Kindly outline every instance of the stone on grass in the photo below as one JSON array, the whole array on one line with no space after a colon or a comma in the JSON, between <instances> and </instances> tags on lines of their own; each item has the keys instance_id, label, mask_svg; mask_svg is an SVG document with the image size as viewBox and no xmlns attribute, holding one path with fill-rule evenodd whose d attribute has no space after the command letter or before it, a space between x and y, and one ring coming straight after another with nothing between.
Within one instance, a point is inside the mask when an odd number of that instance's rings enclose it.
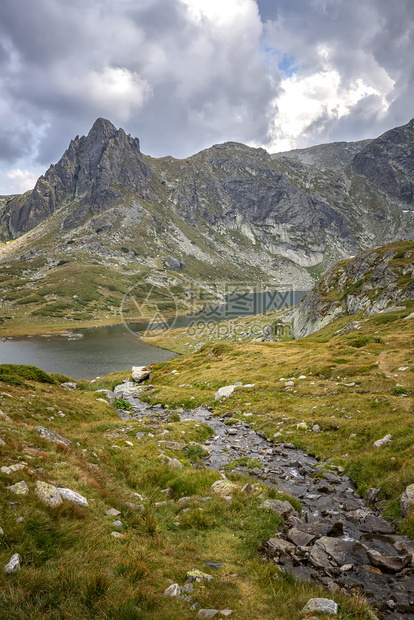
<instances>
[{"instance_id":1,"label":"stone on grass","mask_svg":"<svg viewBox=\"0 0 414 620\"><path fill-rule=\"evenodd\" d=\"M258 507L260 508L269 509L283 517L286 517L294 511L293 506L287 501L274 500L270 499L271 500L266 500Z\"/></svg>"},{"instance_id":2,"label":"stone on grass","mask_svg":"<svg viewBox=\"0 0 414 620\"><path fill-rule=\"evenodd\" d=\"M76 387L76 383L72 382L63 382L62 384L61 382L61 387L67 388L68 389L75 390L77 386Z\"/></svg>"},{"instance_id":3,"label":"stone on grass","mask_svg":"<svg viewBox=\"0 0 414 620\"><path fill-rule=\"evenodd\" d=\"M121 528L123 527L123 523L119 520L115 520L112 524L114 527Z\"/></svg>"},{"instance_id":4,"label":"stone on grass","mask_svg":"<svg viewBox=\"0 0 414 620\"><path fill-rule=\"evenodd\" d=\"M408 515L412 511L414 507L414 484L410 484L405 490L402 494L400 501L401 515L404 517Z\"/></svg>"},{"instance_id":5,"label":"stone on grass","mask_svg":"<svg viewBox=\"0 0 414 620\"><path fill-rule=\"evenodd\" d=\"M23 469L24 469L25 465L21 463L20 463L9 466L3 466L0 468L0 472L6 474L6 475L10 475L16 471Z\"/></svg>"},{"instance_id":6,"label":"stone on grass","mask_svg":"<svg viewBox=\"0 0 414 620\"><path fill-rule=\"evenodd\" d=\"M4 531L0 526L0 536L4 535Z\"/></svg>"},{"instance_id":7,"label":"stone on grass","mask_svg":"<svg viewBox=\"0 0 414 620\"><path fill-rule=\"evenodd\" d=\"M113 516L116 517L121 515L121 512L118 510L114 508L113 508L106 510L106 514L109 516Z\"/></svg>"},{"instance_id":8,"label":"stone on grass","mask_svg":"<svg viewBox=\"0 0 414 620\"><path fill-rule=\"evenodd\" d=\"M137 383L139 383L149 378L151 373L146 367L142 366L133 366L132 369L132 379Z\"/></svg>"},{"instance_id":9,"label":"stone on grass","mask_svg":"<svg viewBox=\"0 0 414 620\"><path fill-rule=\"evenodd\" d=\"M4 446L2 447L6 446L6 442L2 439L0 437L0 446Z\"/></svg>"},{"instance_id":10,"label":"stone on grass","mask_svg":"<svg viewBox=\"0 0 414 620\"><path fill-rule=\"evenodd\" d=\"M200 609L198 613L198 617L203 618L208 618L215 617L219 612L218 610L214 609Z\"/></svg>"},{"instance_id":11,"label":"stone on grass","mask_svg":"<svg viewBox=\"0 0 414 620\"><path fill-rule=\"evenodd\" d=\"M25 481L20 481L6 488L8 488L8 489L17 495L21 495L26 496L29 492L29 488Z\"/></svg>"},{"instance_id":12,"label":"stone on grass","mask_svg":"<svg viewBox=\"0 0 414 620\"><path fill-rule=\"evenodd\" d=\"M223 610L219 610L220 615L224 617L229 617L233 612L233 610L225 609Z\"/></svg>"},{"instance_id":13,"label":"stone on grass","mask_svg":"<svg viewBox=\"0 0 414 620\"><path fill-rule=\"evenodd\" d=\"M333 600L324 598L313 598L308 601L305 606L302 610L302 613L316 612L325 613L336 615L338 610L338 605Z\"/></svg>"},{"instance_id":14,"label":"stone on grass","mask_svg":"<svg viewBox=\"0 0 414 620\"><path fill-rule=\"evenodd\" d=\"M384 437L374 442L373 446L376 450L377 449L387 444L391 441L392 437L391 434L388 434Z\"/></svg>"},{"instance_id":15,"label":"stone on grass","mask_svg":"<svg viewBox=\"0 0 414 620\"><path fill-rule=\"evenodd\" d=\"M114 531L110 533L112 534L111 535L115 538L119 539L124 538L124 535L119 532L115 531Z\"/></svg>"},{"instance_id":16,"label":"stone on grass","mask_svg":"<svg viewBox=\"0 0 414 620\"><path fill-rule=\"evenodd\" d=\"M225 386L221 388L216 392L215 396L215 400L218 400L222 398L227 398L231 396L237 386L235 385L228 385L230 386Z\"/></svg>"},{"instance_id":17,"label":"stone on grass","mask_svg":"<svg viewBox=\"0 0 414 620\"><path fill-rule=\"evenodd\" d=\"M181 593L181 589L179 585L175 583L175 584L170 585L164 592L164 596L176 597L180 595Z\"/></svg>"},{"instance_id":18,"label":"stone on grass","mask_svg":"<svg viewBox=\"0 0 414 620\"><path fill-rule=\"evenodd\" d=\"M0 419L5 420L11 420L11 418L5 413L1 410L0 411Z\"/></svg>"},{"instance_id":19,"label":"stone on grass","mask_svg":"<svg viewBox=\"0 0 414 620\"><path fill-rule=\"evenodd\" d=\"M20 570L21 566L20 567L21 557L18 553L14 553L8 563L5 567L5 573L14 573Z\"/></svg>"},{"instance_id":20,"label":"stone on grass","mask_svg":"<svg viewBox=\"0 0 414 620\"><path fill-rule=\"evenodd\" d=\"M208 574L204 573L198 569L190 569L186 574L186 580L189 582L194 582L194 581L198 582L205 581L209 582L213 580L215 578L214 577Z\"/></svg>"},{"instance_id":21,"label":"stone on grass","mask_svg":"<svg viewBox=\"0 0 414 620\"><path fill-rule=\"evenodd\" d=\"M87 499L78 493L74 491L64 487L56 487L64 500L65 499L80 506L87 507L88 503Z\"/></svg>"},{"instance_id":22,"label":"stone on grass","mask_svg":"<svg viewBox=\"0 0 414 620\"><path fill-rule=\"evenodd\" d=\"M237 485L227 480L219 480L215 482L211 485L211 490L218 495L222 497L226 497L230 495L237 489L238 489Z\"/></svg>"},{"instance_id":23,"label":"stone on grass","mask_svg":"<svg viewBox=\"0 0 414 620\"><path fill-rule=\"evenodd\" d=\"M173 458L174 459L168 458L167 465L172 468L176 468L179 469L183 468L183 464L177 459Z\"/></svg>"},{"instance_id":24,"label":"stone on grass","mask_svg":"<svg viewBox=\"0 0 414 620\"><path fill-rule=\"evenodd\" d=\"M50 442L68 446L71 446L71 441L52 431L42 426L37 426L36 430L40 436L42 438Z\"/></svg>"},{"instance_id":25,"label":"stone on grass","mask_svg":"<svg viewBox=\"0 0 414 620\"><path fill-rule=\"evenodd\" d=\"M41 501L46 504L52 507L57 507L63 503L62 497L60 493L57 488L53 485L43 481L37 481L35 484L35 492Z\"/></svg>"}]
</instances>

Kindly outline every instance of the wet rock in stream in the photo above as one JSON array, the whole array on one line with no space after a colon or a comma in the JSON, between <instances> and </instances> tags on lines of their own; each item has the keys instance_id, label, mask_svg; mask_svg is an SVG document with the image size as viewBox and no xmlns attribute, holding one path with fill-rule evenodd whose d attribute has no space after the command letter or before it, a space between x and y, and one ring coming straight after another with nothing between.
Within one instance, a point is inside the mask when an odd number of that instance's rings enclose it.
<instances>
[{"instance_id":1,"label":"wet rock in stream","mask_svg":"<svg viewBox=\"0 0 414 620\"><path fill-rule=\"evenodd\" d=\"M357 494L351 480L340 472L325 471L324 463L298 449L291 443L274 444L251 429L245 420L228 426L205 407L192 410L177 410L182 420L191 420L209 425L215 433L206 443L210 453L204 462L206 467L220 470L233 459L247 457L260 461L262 467L255 467L250 473L270 485L276 485L279 491L299 499L302 505L301 515L291 511L284 511L285 528L264 544L262 551L270 560L299 580L315 580L332 591L341 589L352 594L363 594L375 608L379 618L393 620L414 619L414 575L413 564L414 542L404 536L396 535L393 526L366 505L365 501ZM159 405L154 407L140 401L137 395L124 389L123 396L133 407L132 413L122 412L121 419L146 418L152 421L166 421L172 412ZM233 470L246 474L248 469L238 466Z\"/></svg>"}]
</instances>

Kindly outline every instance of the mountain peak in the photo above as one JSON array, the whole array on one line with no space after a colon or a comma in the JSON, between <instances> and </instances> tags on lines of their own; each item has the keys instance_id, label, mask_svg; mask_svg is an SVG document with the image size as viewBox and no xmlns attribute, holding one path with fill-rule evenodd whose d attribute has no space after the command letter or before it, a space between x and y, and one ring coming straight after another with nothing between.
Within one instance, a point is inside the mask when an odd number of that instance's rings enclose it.
<instances>
[{"instance_id":1,"label":"mountain peak","mask_svg":"<svg viewBox=\"0 0 414 620\"><path fill-rule=\"evenodd\" d=\"M90 131L89 132L88 137L100 136L107 137L111 137L116 134L117 130L116 128L109 120L99 117L95 121Z\"/></svg>"}]
</instances>

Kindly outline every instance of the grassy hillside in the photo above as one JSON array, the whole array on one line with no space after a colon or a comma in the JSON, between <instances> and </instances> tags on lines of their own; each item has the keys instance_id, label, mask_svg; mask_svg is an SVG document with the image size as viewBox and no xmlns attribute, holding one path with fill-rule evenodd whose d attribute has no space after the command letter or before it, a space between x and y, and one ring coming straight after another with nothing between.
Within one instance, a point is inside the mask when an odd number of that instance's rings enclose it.
<instances>
[{"instance_id":1,"label":"grassy hillside","mask_svg":"<svg viewBox=\"0 0 414 620\"><path fill-rule=\"evenodd\" d=\"M414 482L414 440L412 391L414 387L414 369L412 353L414 344L413 318L408 318L414 309L414 302L409 302L406 309L359 319L358 329L346 329L351 317L343 317L319 332L302 340L286 342L240 343L221 342L204 346L193 354L176 358L158 367L152 380L155 388L151 393L151 401L176 406L184 405L190 408L203 403L214 406L215 413L232 412L233 417L244 419L249 412L249 424L270 438L278 432L277 441L288 441L319 457L335 459L333 463L344 466L363 494L371 487L379 488L386 515L399 516L398 496L407 485ZM228 400L214 401L214 395L218 388L235 383L254 384L251 388L238 388ZM379 450L374 449L373 443L387 434L392 434L392 441ZM401 528L414 534L414 519L408 518ZM295 386L286 387L285 382L291 378ZM311 431L314 424L319 426L320 432Z\"/></svg>"},{"instance_id":2,"label":"grassy hillside","mask_svg":"<svg viewBox=\"0 0 414 620\"><path fill-rule=\"evenodd\" d=\"M79 382L77 391L66 390L58 384L65 377L49 375L31 367L0 366L0 407L1 466L21 465L12 472L2 471L0 561L3 568L16 552L22 557L20 571L10 574L0 571L0 616L11 620L108 618L129 620L146 618L183 620L197 617L198 610L190 607L197 602L200 608L232 609L234 618L245 620L300 618L302 607L311 596L323 596L323 591L309 584L299 585L258 554L261 544L281 526L281 517L257 508L264 497L279 497L274 490L256 482L252 495L236 492L230 504L212 493L210 486L221 474L201 468L194 451L181 453L182 468L169 468L160 458L159 440L168 431L168 439L203 443L211 433L209 426L176 421L176 415L164 424L151 421L122 423L113 406L99 400L103 396L92 389L113 386L129 373L118 373L93 384ZM38 480L68 488L87 498L88 506L82 507L65 500L60 506L52 508L39 499L34 490ZM183 585L187 571L194 568L213 575L212 583L196 584L190 603L162 595L172 581ZM340 604L339 618L364 620L371 617L363 600L332 594ZM40 425L71 441L69 446L46 441L35 429ZM171 376L169 365L157 370L157 391L167 376ZM8 487L25 481L29 491L27 495L17 494ZM223 564L219 571L206 566L206 560ZM184 364L197 366L197 359L180 360L179 367ZM248 477L232 476L241 488ZM120 510L119 517L106 515L110 508ZM119 532L123 536L116 538L111 532ZM201 390L193 390L199 400ZM121 519L122 527L113 523Z\"/></svg>"}]
</instances>

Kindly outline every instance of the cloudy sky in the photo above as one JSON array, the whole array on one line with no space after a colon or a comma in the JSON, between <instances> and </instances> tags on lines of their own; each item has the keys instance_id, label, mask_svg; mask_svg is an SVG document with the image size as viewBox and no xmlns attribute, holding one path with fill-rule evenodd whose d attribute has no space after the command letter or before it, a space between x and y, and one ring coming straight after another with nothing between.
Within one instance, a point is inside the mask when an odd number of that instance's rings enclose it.
<instances>
[{"instance_id":1,"label":"cloudy sky","mask_svg":"<svg viewBox=\"0 0 414 620\"><path fill-rule=\"evenodd\" d=\"M414 117L414 0L246 0L0 0L0 194L20 192L33 186L36 178L61 157L71 138L88 132L95 119L101 115L140 139L142 152L155 156L185 157L211 145L230 140L263 147L272 152L337 140L355 140L375 136Z\"/></svg>"}]
</instances>

